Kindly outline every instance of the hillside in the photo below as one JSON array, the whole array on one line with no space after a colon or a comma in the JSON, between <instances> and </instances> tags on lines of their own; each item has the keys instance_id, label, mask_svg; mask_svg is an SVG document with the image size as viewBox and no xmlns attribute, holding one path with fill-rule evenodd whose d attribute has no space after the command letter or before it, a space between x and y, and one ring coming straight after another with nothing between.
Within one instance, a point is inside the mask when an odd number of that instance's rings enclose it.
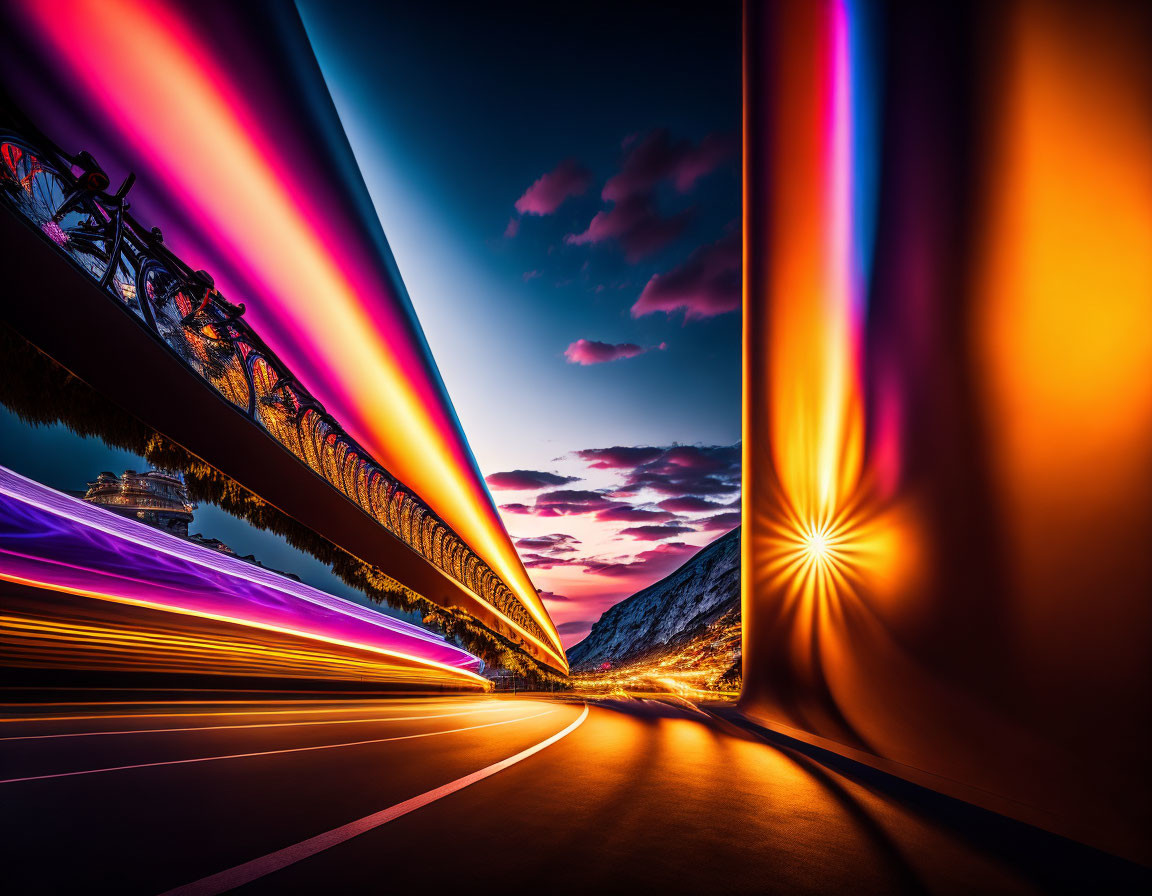
<instances>
[{"instance_id":1,"label":"hillside","mask_svg":"<svg viewBox=\"0 0 1152 896\"><path fill-rule=\"evenodd\" d=\"M646 661L667 666L669 656L689 645L696 654L713 643L712 629L739 630L740 592L740 531L738 527L710 544L670 575L610 608L595 624L587 637L567 652L572 672L586 672L598 669L608 662L614 669ZM725 654L715 659L731 664L733 650L738 648L738 637L734 647L726 635L715 649Z\"/></svg>"}]
</instances>

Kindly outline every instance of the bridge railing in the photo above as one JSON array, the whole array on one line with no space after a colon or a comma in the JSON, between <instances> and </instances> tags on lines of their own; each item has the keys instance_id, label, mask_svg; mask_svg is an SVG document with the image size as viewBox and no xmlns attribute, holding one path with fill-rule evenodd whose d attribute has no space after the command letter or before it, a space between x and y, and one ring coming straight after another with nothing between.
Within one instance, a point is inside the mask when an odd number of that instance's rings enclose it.
<instances>
[{"instance_id":1,"label":"bridge railing","mask_svg":"<svg viewBox=\"0 0 1152 896\"><path fill-rule=\"evenodd\" d=\"M80 269L141 326L151 331L192 373L404 544L540 641L547 643L548 636L498 575L414 492L369 455L316 400L244 319L245 305L230 302L216 290L210 274L193 270L165 246L159 228L145 229L128 211L127 194L135 179L131 174L115 193L106 192L110 181L89 154L68 155L32 125L18 117L19 125L0 124L0 200L52 243L62 257Z\"/></svg>"}]
</instances>

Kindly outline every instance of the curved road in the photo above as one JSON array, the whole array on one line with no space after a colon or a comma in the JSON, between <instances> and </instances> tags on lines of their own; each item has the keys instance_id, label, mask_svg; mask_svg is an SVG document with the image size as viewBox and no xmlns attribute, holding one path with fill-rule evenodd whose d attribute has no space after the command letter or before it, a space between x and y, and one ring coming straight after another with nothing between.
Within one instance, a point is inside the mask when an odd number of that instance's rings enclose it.
<instances>
[{"instance_id":1,"label":"curved road","mask_svg":"<svg viewBox=\"0 0 1152 896\"><path fill-rule=\"evenodd\" d=\"M0 797L6 893L213 893L240 886L243 893L447 892L1027 893L1131 886L1144 873L1012 822L974 827L970 818L909 799L827 767L715 716L640 702L627 711L530 697L459 697L301 703L96 705L0 717Z\"/></svg>"}]
</instances>

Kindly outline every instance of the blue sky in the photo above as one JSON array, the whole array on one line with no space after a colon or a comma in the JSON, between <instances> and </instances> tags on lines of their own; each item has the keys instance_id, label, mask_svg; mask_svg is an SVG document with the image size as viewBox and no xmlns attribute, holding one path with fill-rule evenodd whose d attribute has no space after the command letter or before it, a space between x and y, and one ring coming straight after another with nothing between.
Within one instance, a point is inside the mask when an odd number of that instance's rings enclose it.
<instances>
[{"instance_id":1,"label":"blue sky","mask_svg":"<svg viewBox=\"0 0 1152 896\"><path fill-rule=\"evenodd\" d=\"M367 11L342 0L300 0L297 4L411 297L482 472L542 471L580 478L571 487L611 494L620 484L622 467L593 470L573 452L615 446L732 445L739 439L739 312L687 319L683 310L633 316L631 309L654 274L668 275L699 250L735 233L740 199L735 140L740 121L739 4L688 13L668 4L581 4L572 7L402 4ZM728 141L729 152L683 190L671 173L643 191L658 221L683 223L680 235L640 259L631 258L619 239L579 245L564 237L584 232L597 212L613 209L601 191L645 144L669 163L697 154L708 139ZM644 575L612 582L567 563L565 569L529 568L537 587L569 598L548 604L571 642L609 604L646 583ZM624 558L655 547L588 513L544 514L504 513L512 536L572 535L576 557ZM535 181L565 163L584 172L587 187L546 215L518 214L514 206ZM629 358L588 366L566 362L565 349L579 339L657 349ZM493 490L498 504L531 506L540 489ZM718 532L674 533L677 543L704 545ZM640 492L617 500L648 507L669 495ZM666 570L664 563L644 572L649 579Z\"/></svg>"}]
</instances>

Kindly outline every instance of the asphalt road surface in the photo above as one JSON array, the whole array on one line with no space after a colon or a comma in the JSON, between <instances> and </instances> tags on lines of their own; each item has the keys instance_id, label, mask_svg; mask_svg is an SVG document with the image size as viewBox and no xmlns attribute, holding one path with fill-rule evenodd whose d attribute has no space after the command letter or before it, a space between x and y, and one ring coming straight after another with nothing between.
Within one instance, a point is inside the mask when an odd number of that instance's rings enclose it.
<instances>
[{"instance_id":1,"label":"asphalt road surface","mask_svg":"<svg viewBox=\"0 0 1152 896\"><path fill-rule=\"evenodd\" d=\"M1023 826L950 811L896 794L710 715L640 703L626 709L522 697L412 698L351 702L50 706L0 716L0 809L3 893L337 893L953 893L1124 892L1145 882L1144 872Z\"/></svg>"}]
</instances>

